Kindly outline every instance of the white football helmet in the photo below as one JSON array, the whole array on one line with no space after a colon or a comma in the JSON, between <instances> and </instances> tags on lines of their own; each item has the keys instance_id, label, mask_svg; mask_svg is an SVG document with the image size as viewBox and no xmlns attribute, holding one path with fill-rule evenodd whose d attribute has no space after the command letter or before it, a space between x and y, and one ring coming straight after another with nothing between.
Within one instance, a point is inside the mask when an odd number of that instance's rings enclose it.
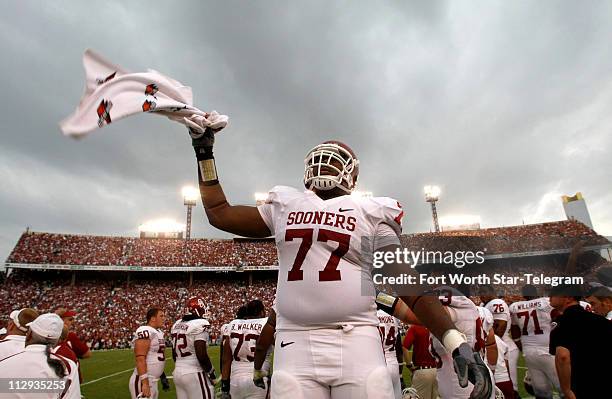
<instances>
[{"instance_id":1,"label":"white football helmet","mask_svg":"<svg viewBox=\"0 0 612 399\"><path fill-rule=\"evenodd\" d=\"M495 399L505 399L505 397L502 391L496 386L494 386L495 390Z\"/></svg>"},{"instance_id":2,"label":"white football helmet","mask_svg":"<svg viewBox=\"0 0 612 399\"><path fill-rule=\"evenodd\" d=\"M347 145L338 141L326 141L310 150L305 159L304 183L306 188L310 190L314 188L321 191L326 191L338 187L349 194L355 187L359 170L359 162L353 150Z\"/></svg>"},{"instance_id":3,"label":"white football helmet","mask_svg":"<svg viewBox=\"0 0 612 399\"><path fill-rule=\"evenodd\" d=\"M412 387L406 387L402 392L402 399L420 399L420 398L416 389Z\"/></svg>"}]
</instances>

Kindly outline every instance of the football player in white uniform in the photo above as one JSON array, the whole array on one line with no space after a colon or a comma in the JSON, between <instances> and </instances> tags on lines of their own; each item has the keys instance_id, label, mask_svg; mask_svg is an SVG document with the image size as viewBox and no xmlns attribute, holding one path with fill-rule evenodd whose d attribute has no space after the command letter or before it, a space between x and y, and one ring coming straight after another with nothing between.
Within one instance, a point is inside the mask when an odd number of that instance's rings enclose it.
<instances>
[{"instance_id":1,"label":"football player in white uniform","mask_svg":"<svg viewBox=\"0 0 612 399\"><path fill-rule=\"evenodd\" d=\"M517 374L520 351L510 334L511 323L510 316L509 307L503 299L496 297L494 289L491 285L480 285L480 297L483 302L485 307L490 311L493 316L494 322L494 327L495 334L505 342L508 348L508 359L509 369L514 391L518 397L518 378Z\"/></svg>"},{"instance_id":2,"label":"football player in white uniform","mask_svg":"<svg viewBox=\"0 0 612 399\"><path fill-rule=\"evenodd\" d=\"M351 196L358 177L359 163L355 154L346 144L330 140L314 147L306 156L304 179L305 191L282 186L273 187L264 203L258 207L229 205L219 182L213 154L214 131L199 125L196 120L187 119L197 160L200 191L206 214L211 225L227 232L248 237L275 237L279 259L279 268L276 299L276 343L271 392L274 399L290 398L295 399L394 398L393 387L387 372L384 355L381 350L376 313L374 284L370 272L372 263L366 263L361 245L363 237L378 237L387 244L384 249L400 248L399 237L403 213L397 201L390 198L370 198ZM482 392L491 389L464 339L434 297L423 295L406 297L405 301L429 329L455 354L462 383L467 384L468 368L470 377L475 382L475 397L484 398Z\"/></svg>"},{"instance_id":3,"label":"football player in white uniform","mask_svg":"<svg viewBox=\"0 0 612 399\"><path fill-rule=\"evenodd\" d=\"M402 369L399 363L403 363L403 353L401 343L401 339L398 339L399 331L399 322L396 318L382 310L377 310L377 316L379 320L379 329L386 361L388 372L391 378L396 399L402 399L402 386L401 382L402 376ZM398 348L399 350L399 358L398 355Z\"/></svg>"},{"instance_id":4,"label":"football player in white uniform","mask_svg":"<svg viewBox=\"0 0 612 399\"><path fill-rule=\"evenodd\" d=\"M153 307L148 310L146 316L147 324L138 328L135 333L132 341L135 358L136 366L129 381L129 388L132 399L143 398L149 398L154 399L158 398L158 390L157 383L164 371L165 361L165 343L163 333L160 329L164 325L165 315L162 309Z\"/></svg>"},{"instance_id":5,"label":"football player in white uniform","mask_svg":"<svg viewBox=\"0 0 612 399\"><path fill-rule=\"evenodd\" d=\"M206 309L204 301L198 297L191 297L186 301L187 314L175 322L171 329L172 355L175 365L173 373L177 399L194 399L198 398L214 399L214 389L215 371L207 352L207 343L210 332L210 323L205 319Z\"/></svg>"},{"instance_id":6,"label":"football player in white uniform","mask_svg":"<svg viewBox=\"0 0 612 399\"><path fill-rule=\"evenodd\" d=\"M222 325L221 330L221 336L220 351L219 356L220 370L223 370L224 351L225 343L229 338L229 323ZM238 309L236 315L236 319L244 319L246 316L246 305L241 305Z\"/></svg>"},{"instance_id":7,"label":"football player in white uniform","mask_svg":"<svg viewBox=\"0 0 612 399\"><path fill-rule=\"evenodd\" d=\"M485 346L481 353L486 360L489 368L494 373L498 360L498 352L497 343L495 339L495 334L493 328L494 320L490 311L486 307L476 306L482 323L482 338L485 342Z\"/></svg>"},{"instance_id":8,"label":"football player in white uniform","mask_svg":"<svg viewBox=\"0 0 612 399\"><path fill-rule=\"evenodd\" d=\"M552 399L552 387L559 391L559 380L556 372L554 356L549 354L549 344L551 328L552 313L557 312L551 307L549 297L537 298L537 289L532 285L525 285L522 290L525 301L514 302L510 307L512 326L512 335L516 338L520 337L521 349L525 358L525 362L530 374L535 395L537 399Z\"/></svg>"},{"instance_id":9,"label":"football player in white uniform","mask_svg":"<svg viewBox=\"0 0 612 399\"><path fill-rule=\"evenodd\" d=\"M465 337L474 357L489 379L486 382L492 384L491 371L484 363L481 356L486 344L483 323L478 308L470 299L455 288L443 286L437 288L433 291L439 294L439 300L459 330ZM465 387L459 383L458 375L454 370L455 363L453 355L439 339L432 335L430 351L438 364L438 370L437 377L439 394L442 399L473 399L472 384ZM405 310L405 317L400 319L409 324L422 324L418 317L411 310ZM491 386L487 391L487 399L495 399L495 389ZM462 287L466 291L467 287Z\"/></svg>"},{"instance_id":10,"label":"football player in white uniform","mask_svg":"<svg viewBox=\"0 0 612 399\"><path fill-rule=\"evenodd\" d=\"M236 319L229 323L229 330L230 338L225 344L224 354L225 358L223 362L224 368L222 372L222 398L241 399L265 399L267 395L267 388L264 384L264 390L254 384L254 365L256 344L261 332L267 321L263 304L260 300L252 300L247 305L247 314L245 319ZM260 369L263 373L268 373L270 367L269 358L266 359Z\"/></svg>"}]
</instances>

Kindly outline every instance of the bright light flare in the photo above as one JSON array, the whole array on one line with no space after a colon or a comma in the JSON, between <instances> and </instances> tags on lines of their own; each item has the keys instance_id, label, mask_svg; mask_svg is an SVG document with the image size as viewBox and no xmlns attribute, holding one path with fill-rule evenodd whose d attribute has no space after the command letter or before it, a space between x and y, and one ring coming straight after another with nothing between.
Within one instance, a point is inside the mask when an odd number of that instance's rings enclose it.
<instances>
[{"instance_id":1,"label":"bright light flare","mask_svg":"<svg viewBox=\"0 0 612 399\"><path fill-rule=\"evenodd\" d=\"M192 186L186 186L182 188L182 194L185 200L191 201L195 201L200 197L200 193L199 190Z\"/></svg>"},{"instance_id":2,"label":"bright light flare","mask_svg":"<svg viewBox=\"0 0 612 399\"><path fill-rule=\"evenodd\" d=\"M424 190L426 201L437 201L439 198L441 191L440 187L433 185L426 185L428 186L424 186Z\"/></svg>"},{"instance_id":3,"label":"bright light flare","mask_svg":"<svg viewBox=\"0 0 612 399\"><path fill-rule=\"evenodd\" d=\"M179 223L172 219L167 218L159 219L148 221L139 226L139 232L170 233L176 233L185 231L185 224Z\"/></svg>"}]
</instances>

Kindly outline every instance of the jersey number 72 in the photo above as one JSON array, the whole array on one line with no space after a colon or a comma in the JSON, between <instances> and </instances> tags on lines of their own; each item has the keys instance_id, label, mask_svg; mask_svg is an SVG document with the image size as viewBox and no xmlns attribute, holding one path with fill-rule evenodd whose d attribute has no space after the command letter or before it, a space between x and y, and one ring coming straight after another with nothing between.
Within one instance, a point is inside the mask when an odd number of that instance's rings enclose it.
<instances>
[{"instance_id":1,"label":"jersey number 72","mask_svg":"<svg viewBox=\"0 0 612 399\"><path fill-rule=\"evenodd\" d=\"M331 254L324 269L319 272L319 281L336 281L341 280L341 273L337 269L340 259L349 251L349 244L351 236L347 234L319 228L317 236L317 242L326 242L331 241L338 242L338 246ZM303 229L286 229L285 241L288 242L298 238L302 240L292 267L288 274L288 281L303 280L303 270L301 270L305 258L313 243L314 229L309 228Z\"/></svg>"}]
</instances>

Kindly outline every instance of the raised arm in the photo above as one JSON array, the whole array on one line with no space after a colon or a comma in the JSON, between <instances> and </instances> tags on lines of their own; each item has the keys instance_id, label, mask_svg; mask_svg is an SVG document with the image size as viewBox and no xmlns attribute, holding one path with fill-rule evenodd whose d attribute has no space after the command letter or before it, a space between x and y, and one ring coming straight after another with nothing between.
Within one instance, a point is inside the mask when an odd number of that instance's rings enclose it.
<instances>
[{"instance_id":1,"label":"raised arm","mask_svg":"<svg viewBox=\"0 0 612 399\"><path fill-rule=\"evenodd\" d=\"M213 148L215 131L209 128L199 131L190 127L189 131L192 138L192 144L194 148L198 165L198 176L200 192L204 208L208 219L211 225L221 230L242 236L257 238L270 236L271 233L255 206L241 206L231 205L227 200L218 179L217 171L213 154Z\"/></svg>"}]
</instances>

